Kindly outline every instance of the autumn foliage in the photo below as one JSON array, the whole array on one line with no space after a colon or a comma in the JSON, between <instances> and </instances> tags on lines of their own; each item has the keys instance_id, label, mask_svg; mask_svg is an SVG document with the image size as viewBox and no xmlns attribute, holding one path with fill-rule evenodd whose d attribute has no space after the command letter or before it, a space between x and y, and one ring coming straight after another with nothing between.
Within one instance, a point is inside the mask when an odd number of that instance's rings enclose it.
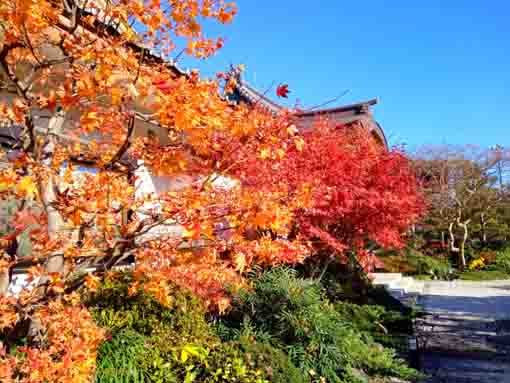
<instances>
[{"instance_id":1,"label":"autumn foliage","mask_svg":"<svg viewBox=\"0 0 510 383\"><path fill-rule=\"evenodd\" d=\"M298 145L291 148L283 159L272 161L260 161L261 156L251 158L251 163L240 175L244 183L252 187L264 188L278 186L290 196L302 187L310 190L307 202L294 211L294 230L313 243L315 248L327 248L344 261L349 253L354 252L360 265L368 272L381 263L367 249L376 245L386 248L398 248L404 244L403 235L409 227L424 211L425 204L410 163L404 152L397 148L389 151L376 142L370 133L358 126L339 126L327 121L318 121L314 129L302 134L304 150Z\"/></svg>"},{"instance_id":2,"label":"autumn foliage","mask_svg":"<svg viewBox=\"0 0 510 383\"><path fill-rule=\"evenodd\" d=\"M93 376L96 350L103 337L80 302L78 290L85 287L93 290L119 265L132 264L134 279L129 293L144 290L166 305L172 305L168 282L185 286L201 297L212 310L225 310L230 303L225 287L243 285L243 274L255 265L296 264L312 254L310 242L316 238L340 252L350 247L362 250L368 239L384 245L399 245L400 234L419 212L419 200L404 156L396 152L387 153L361 134L325 129L299 135L290 111L274 116L256 107L229 104L220 94L218 80L202 80L197 72L182 73L166 59L186 54L206 59L222 46L224 40L205 37L200 24L207 18L228 24L236 13L236 5L218 0L145 1L7 0L0 4L0 60L2 93L0 115L4 148L0 178L0 198L16 201L18 212L9 224L12 229L1 241L4 251L0 260L0 330L5 343L0 345L0 381L5 382L87 382ZM173 181L173 186L158 194L144 193L140 185L143 171ZM29 266L26 284L16 298L7 294L13 270L22 264ZM21 260L9 247L22 230L31 235L32 255ZM289 89L283 85L278 94L286 98ZM17 340L27 339L23 347L18 347ZM291 232L298 224L299 234Z\"/></svg>"}]
</instances>

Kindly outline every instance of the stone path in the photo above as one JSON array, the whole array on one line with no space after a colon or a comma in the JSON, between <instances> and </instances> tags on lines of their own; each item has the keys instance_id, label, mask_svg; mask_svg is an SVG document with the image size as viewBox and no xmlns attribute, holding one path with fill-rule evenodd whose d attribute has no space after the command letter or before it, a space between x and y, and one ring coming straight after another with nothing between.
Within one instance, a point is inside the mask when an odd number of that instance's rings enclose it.
<instances>
[{"instance_id":1,"label":"stone path","mask_svg":"<svg viewBox=\"0 0 510 383\"><path fill-rule=\"evenodd\" d=\"M430 376L426 383L510 383L510 281L471 282L463 281L417 281L399 274L374 274L374 285L385 285L391 295L408 305L418 305L425 315L416 322L416 336L421 352L421 362L423 370Z\"/></svg>"}]
</instances>

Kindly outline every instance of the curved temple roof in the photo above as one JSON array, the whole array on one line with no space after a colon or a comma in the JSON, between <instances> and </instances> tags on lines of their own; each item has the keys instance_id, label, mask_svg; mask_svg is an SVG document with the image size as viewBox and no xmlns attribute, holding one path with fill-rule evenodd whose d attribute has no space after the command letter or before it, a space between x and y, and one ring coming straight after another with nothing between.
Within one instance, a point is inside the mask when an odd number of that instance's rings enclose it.
<instances>
[{"instance_id":1,"label":"curved temple roof","mask_svg":"<svg viewBox=\"0 0 510 383\"><path fill-rule=\"evenodd\" d=\"M314 120L318 117L326 117L340 124L349 124L357 122L369 130L374 136L378 142L386 148L388 148L388 143L383 130L378 122L374 119L370 108L378 103L377 99L370 100L349 105L331 108L315 109L298 112L300 129L306 129L310 128ZM273 113L278 113L283 107L270 99L263 93L254 88L246 82L239 79L237 87L232 95L228 98L235 102L243 101L250 104L257 104Z\"/></svg>"}]
</instances>

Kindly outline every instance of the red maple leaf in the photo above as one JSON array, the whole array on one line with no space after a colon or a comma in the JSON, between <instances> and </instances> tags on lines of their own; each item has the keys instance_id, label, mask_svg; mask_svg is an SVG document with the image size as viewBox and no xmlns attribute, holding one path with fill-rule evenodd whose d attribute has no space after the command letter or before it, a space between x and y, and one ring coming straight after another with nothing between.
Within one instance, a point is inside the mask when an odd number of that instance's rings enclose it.
<instances>
[{"instance_id":1,"label":"red maple leaf","mask_svg":"<svg viewBox=\"0 0 510 383\"><path fill-rule=\"evenodd\" d=\"M368 273L372 272L377 269L380 268L384 267L384 264L381 259L376 256L373 252L371 252L364 250L360 250L358 253L358 261L363 270Z\"/></svg>"},{"instance_id":2,"label":"red maple leaf","mask_svg":"<svg viewBox=\"0 0 510 383\"><path fill-rule=\"evenodd\" d=\"M170 90L172 86L166 79L157 79L153 81L153 85L157 87L161 92L165 93L169 93Z\"/></svg>"},{"instance_id":3,"label":"red maple leaf","mask_svg":"<svg viewBox=\"0 0 510 383\"><path fill-rule=\"evenodd\" d=\"M25 210L16 213L13 221L11 224L15 230L18 234L25 230L28 226L32 225L37 224L40 222L40 218L35 215L32 213Z\"/></svg>"},{"instance_id":4,"label":"red maple leaf","mask_svg":"<svg viewBox=\"0 0 510 383\"><path fill-rule=\"evenodd\" d=\"M288 88L288 84L281 84L277 87L276 92L277 97L288 98L288 93L290 93L289 89Z\"/></svg>"},{"instance_id":5,"label":"red maple leaf","mask_svg":"<svg viewBox=\"0 0 510 383\"><path fill-rule=\"evenodd\" d=\"M383 266L375 255L363 253L369 240L384 248L400 248L405 244L402 234L408 230L410 224L422 215L426 207L410 160L399 150L382 150L367 130L353 126L338 129L334 122L322 124L319 120L311 130L300 133L305 143L306 150L291 149L278 163L260 159L258 153L245 155L254 158L243 163L238 174L243 186L263 190L284 181L289 189L298 192L305 185L311 185L299 208L295 210L294 215L300 235L313 242L313 246L320 250L326 245L337 254L341 256L344 251L354 250L361 265L367 271Z\"/></svg>"}]
</instances>

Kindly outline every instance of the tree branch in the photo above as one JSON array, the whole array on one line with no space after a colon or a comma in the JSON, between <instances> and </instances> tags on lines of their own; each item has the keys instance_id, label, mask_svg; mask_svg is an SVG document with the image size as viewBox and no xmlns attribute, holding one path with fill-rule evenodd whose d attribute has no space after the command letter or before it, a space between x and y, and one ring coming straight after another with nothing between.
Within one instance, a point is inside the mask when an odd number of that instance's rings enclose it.
<instances>
[{"instance_id":1,"label":"tree branch","mask_svg":"<svg viewBox=\"0 0 510 383\"><path fill-rule=\"evenodd\" d=\"M106 168L110 168L118 161L119 161L129 148L131 144L131 137L134 131L135 123L136 116L133 114L130 118L125 140L119 149L111 159L105 167Z\"/></svg>"},{"instance_id":2,"label":"tree branch","mask_svg":"<svg viewBox=\"0 0 510 383\"><path fill-rule=\"evenodd\" d=\"M20 81L15 74L10 71L9 66L7 62L7 57L11 50L22 47L24 46L21 43L17 42L9 45L4 45L2 50L0 53L0 65L16 88L18 95L28 100L27 94L26 93L26 89L22 87Z\"/></svg>"}]
</instances>

